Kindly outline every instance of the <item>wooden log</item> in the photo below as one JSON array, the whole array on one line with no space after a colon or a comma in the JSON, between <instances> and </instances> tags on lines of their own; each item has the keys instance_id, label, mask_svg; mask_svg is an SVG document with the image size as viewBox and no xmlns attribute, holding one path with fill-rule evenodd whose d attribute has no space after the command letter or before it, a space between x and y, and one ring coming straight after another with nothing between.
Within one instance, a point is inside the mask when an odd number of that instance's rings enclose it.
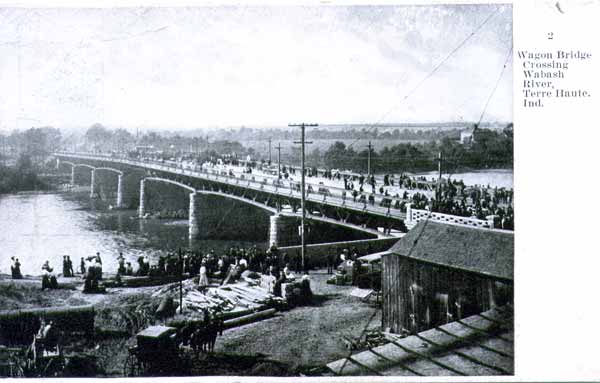
<instances>
[{"instance_id":1,"label":"wooden log","mask_svg":"<svg viewBox=\"0 0 600 383\"><path fill-rule=\"evenodd\" d=\"M123 277L120 284L113 280L108 280L102 283L106 287L115 287L134 288L141 287L156 286L179 282L180 279L185 280L187 277L184 276L183 278L176 276L168 275L163 276L151 276L129 277Z\"/></svg>"},{"instance_id":2,"label":"wooden log","mask_svg":"<svg viewBox=\"0 0 600 383\"><path fill-rule=\"evenodd\" d=\"M245 316L249 315L256 311L256 309L245 309L243 310L228 311L220 313L220 317L225 321ZM180 328L184 326L188 323L195 324L203 323L203 319L194 319L190 320L184 319L175 319L167 322L167 326ZM266 308L266 306L262 306L257 309L261 310Z\"/></svg>"},{"instance_id":3,"label":"wooden log","mask_svg":"<svg viewBox=\"0 0 600 383\"><path fill-rule=\"evenodd\" d=\"M232 319L224 321L224 328L226 329L235 327L250 323L264 319L268 318L274 315L277 309L272 308L269 309L253 313L237 318Z\"/></svg>"}]
</instances>

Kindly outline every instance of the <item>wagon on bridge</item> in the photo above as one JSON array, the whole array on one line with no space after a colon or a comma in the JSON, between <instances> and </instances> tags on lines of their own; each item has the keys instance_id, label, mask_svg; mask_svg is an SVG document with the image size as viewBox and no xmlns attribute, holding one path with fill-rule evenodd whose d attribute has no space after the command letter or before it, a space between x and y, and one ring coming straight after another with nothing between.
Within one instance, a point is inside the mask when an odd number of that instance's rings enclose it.
<instances>
[{"instance_id":1,"label":"wagon on bridge","mask_svg":"<svg viewBox=\"0 0 600 383\"><path fill-rule=\"evenodd\" d=\"M327 187L324 186L323 182L321 182L319 183L318 194L320 194L326 196L330 196L332 195L330 191Z\"/></svg>"},{"instance_id":2,"label":"wagon on bridge","mask_svg":"<svg viewBox=\"0 0 600 383\"><path fill-rule=\"evenodd\" d=\"M274 179L273 182L272 182L274 186L280 187L284 186L283 182L282 181L278 179Z\"/></svg>"}]
</instances>

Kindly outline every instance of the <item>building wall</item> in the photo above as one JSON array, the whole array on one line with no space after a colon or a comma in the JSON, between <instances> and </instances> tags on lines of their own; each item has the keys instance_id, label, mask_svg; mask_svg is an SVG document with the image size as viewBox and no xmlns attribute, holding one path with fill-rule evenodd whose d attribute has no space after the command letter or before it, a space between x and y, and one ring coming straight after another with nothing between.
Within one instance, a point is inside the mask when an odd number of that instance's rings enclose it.
<instances>
[{"instance_id":1,"label":"building wall","mask_svg":"<svg viewBox=\"0 0 600 383\"><path fill-rule=\"evenodd\" d=\"M393 254L383 256L382 288L383 300L383 330L388 329L395 334L404 332L415 333L443 324L488 310L493 307L503 305L512 300L512 285L475 274L445 267L436 266L420 262Z\"/></svg>"}]
</instances>

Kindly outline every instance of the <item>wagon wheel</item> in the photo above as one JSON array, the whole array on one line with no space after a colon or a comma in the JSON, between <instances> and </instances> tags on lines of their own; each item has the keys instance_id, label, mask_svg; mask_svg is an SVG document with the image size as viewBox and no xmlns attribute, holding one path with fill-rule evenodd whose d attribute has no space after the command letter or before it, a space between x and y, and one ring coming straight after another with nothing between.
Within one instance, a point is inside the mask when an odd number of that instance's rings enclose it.
<instances>
[{"instance_id":1,"label":"wagon wheel","mask_svg":"<svg viewBox=\"0 0 600 383\"><path fill-rule=\"evenodd\" d=\"M18 357L13 354L10 359L10 377L15 378L24 378L25 376L24 364Z\"/></svg>"},{"instance_id":2,"label":"wagon wheel","mask_svg":"<svg viewBox=\"0 0 600 383\"><path fill-rule=\"evenodd\" d=\"M48 358L47 362L41 373L41 376L46 377L55 377L61 375L65 367L65 358L61 355L57 357L52 357Z\"/></svg>"},{"instance_id":3,"label":"wagon wheel","mask_svg":"<svg viewBox=\"0 0 600 383\"><path fill-rule=\"evenodd\" d=\"M124 364L124 373L123 373L125 377L133 377L141 375L141 364L134 350L130 350Z\"/></svg>"}]
</instances>

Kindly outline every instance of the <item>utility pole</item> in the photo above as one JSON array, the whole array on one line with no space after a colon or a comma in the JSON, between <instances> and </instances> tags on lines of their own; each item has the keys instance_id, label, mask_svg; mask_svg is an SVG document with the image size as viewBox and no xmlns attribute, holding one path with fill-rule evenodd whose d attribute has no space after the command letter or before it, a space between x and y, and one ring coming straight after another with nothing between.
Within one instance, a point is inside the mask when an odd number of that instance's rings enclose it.
<instances>
[{"instance_id":1,"label":"utility pole","mask_svg":"<svg viewBox=\"0 0 600 383\"><path fill-rule=\"evenodd\" d=\"M371 142L370 140L367 146L368 148L368 176L372 175L371 174L371 153L372 147Z\"/></svg>"},{"instance_id":2,"label":"utility pole","mask_svg":"<svg viewBox=\"0 0 600 383\"><path fill-rule=\"evenodd\" d=\"M305 201L306 197L305 178L305 144L310 144L313 142L305 142L305 127L315 127L319 124L310 124L302 123L300 124L288 124L289 127L301 127L301 142L295 141L294 143L301 143L301 212L302 210L301 219L301 258L302 268L304 272L309 272L306 270L305 259L306 250L305 235L305 222L306 216Z\"/></svg>"},{"instance_id":3,"label":"utility pole","mask_svg":"<svg viewBox=\"0 0 600 383\"><path fill-rule=\"evenodd\" d=\"M182 256L182 251L180 247L178 250L178 255L179 261L181 268L179 271L181 274L180 273L179 284L179 302L180 314L183 314L183 288L182 284L183 278L183 272L184 268Z\"/></svg>"},{"instance_id":4,"label":"utility pole","mask_svg":"<svg viewBox=\"0 0 600 383\"><path fill-rule=\"evenodd\" d=\"M438 160L437 158L438 166L438 179L436 191L437 197L436 199L439 207L440 202L441 198L441 191L442 171L442 153L440 150L438 153Z\"/></svg>"},{"instance_id":5,"label":"utility pole","mask_svg":"<svg viewBox=\"0 0 600 383\"><path fill-rule=\"evenodd\" d=\"M282 178L281 177L281 155L281 146L279 142L277 147L274 148L278 150L278 179Z\"/></svg>"},{"instance_id":6,"label":"utility pole","mask_svg":"<svg viewBox=\"0 0 600 383\"><path fill-rule=\"evenodd\" d=\"M271 165L272 160L271 151L271 147L272 139L270 138L268 139L269 145L269 165Z\"/></svg>"},{"instance_id":7,"label":"utility pole","mask_svg":"<svg viewBox=\"0 0 600 383\"><path fill-rule=\"evenodd\" d=\"M441 150L438 154L438 183L441 183L442 177L442 154Z\"/></svg>"}]
</instances>

